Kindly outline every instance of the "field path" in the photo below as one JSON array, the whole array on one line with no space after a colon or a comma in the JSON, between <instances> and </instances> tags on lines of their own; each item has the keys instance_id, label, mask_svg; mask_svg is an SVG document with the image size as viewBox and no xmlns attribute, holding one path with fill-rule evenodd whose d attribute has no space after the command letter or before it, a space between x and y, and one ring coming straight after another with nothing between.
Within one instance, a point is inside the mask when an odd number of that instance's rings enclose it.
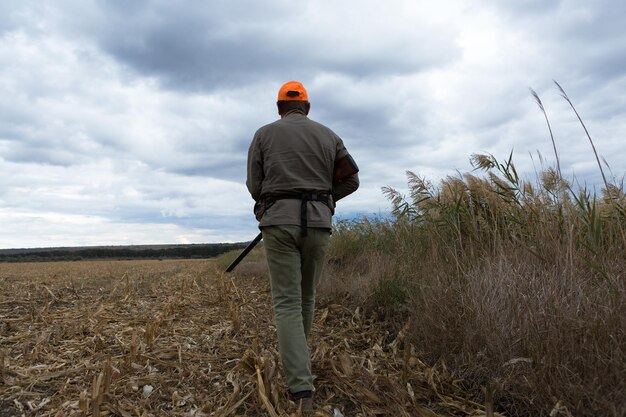
<instances>
[{"instance_id":1,"label":"field path","mask_svg":"<svg viewBox=\"0 0 626 417\"><path fill-rule=\"evenodd\" d=\"M0 264L0 416L215 416L298 416L295 406L287 400L279 363L267 279L245 270L233 275L222 273L217 262L202 260L167 260L163 261L100 261ZM321 301L318 306L311 342L313 370L316 375L316 404L319 416L489 416L481 405L464 399L462 391L451 377L422 363L404 337L403 331L394 332L384 323L365 316L361 310Z\"/></svg>"}]
</instances>

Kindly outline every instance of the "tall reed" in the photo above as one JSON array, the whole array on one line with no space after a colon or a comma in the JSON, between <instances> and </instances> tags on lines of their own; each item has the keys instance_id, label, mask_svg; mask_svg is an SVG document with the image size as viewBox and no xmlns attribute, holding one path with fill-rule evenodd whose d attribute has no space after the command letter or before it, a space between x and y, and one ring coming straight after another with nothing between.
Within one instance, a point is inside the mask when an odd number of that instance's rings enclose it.
<instances>
[{"instance_id":1,"label":"tall reed","mask_svg":"<svg viewBox=\"0 0 626 417\"><path fill-rule=\"evenodd\" d=\"M432 363L443 361L460 376L466 386L480 401L484 387L501 387L494 392L496 407L514 416L541 415L623 416L626 409L626 258L626 197L622 185L607 183L600 193L565 181L558 167L544 169L528 181L519 176L511 154L502 161L489 154L473 154L470 159L475 171L447 177L436 184L413 172L407 171L408 194L386 186L382 191L392 204L392 217L342 223L333 236L328 279L325 291L397 317L410 323L411 341Z\"/></svg>"}]
</instances>

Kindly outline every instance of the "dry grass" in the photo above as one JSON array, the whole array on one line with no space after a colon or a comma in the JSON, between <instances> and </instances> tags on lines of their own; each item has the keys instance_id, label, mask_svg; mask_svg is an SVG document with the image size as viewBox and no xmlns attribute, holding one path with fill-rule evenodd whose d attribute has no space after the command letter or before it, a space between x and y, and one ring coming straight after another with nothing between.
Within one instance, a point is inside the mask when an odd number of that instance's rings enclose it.
<instances>
[{"instance_id":1,"label":"dry grass","mask_svg":"<svg viewBox=\"0 0 626 417\"><path fill-rule=\"evenodd\" d=\"M622 188L611 184L597 197L585 189L575 191L551 168L541 172L535 184L523 181L518 177L511 159L501 162L489 155L475 155L472 159L475 166L488 171L486 176L468 174L446 178L436 187L409 171L409 197L389 188L384 190L393 204L395 219L366 220L340 225L333 239L330 274L335 281L352 283L323 287L328 296L361 303L365 300L371 307L410 321L410 339L424 360L433 364L443 360L478 402L493 397L498 409L512 415L552 415L624 416L626 412L626 259L626 198Z\"/></svg>"},{"instance_id":2,"label":"dry grass","mask_svg":"<svg viewBox=\"0 0 626 417\"><path fill-rule=\"evenodd\" d=\"M298 410L287 400L279 366L266 271L261 251L256 250L235 275L222 274L219 261L100 261L0 264L0 416L272 416L298 416ZM434 369L423 364L407 336L408 322L400 332L388 323L375 320L360 307L348 308L336 302L323 301L320 306L312 335L313 368L316 375L318 416L485 416L485 407L467 400L457 381L444 369Z\"/></svg>"}]
</instances>

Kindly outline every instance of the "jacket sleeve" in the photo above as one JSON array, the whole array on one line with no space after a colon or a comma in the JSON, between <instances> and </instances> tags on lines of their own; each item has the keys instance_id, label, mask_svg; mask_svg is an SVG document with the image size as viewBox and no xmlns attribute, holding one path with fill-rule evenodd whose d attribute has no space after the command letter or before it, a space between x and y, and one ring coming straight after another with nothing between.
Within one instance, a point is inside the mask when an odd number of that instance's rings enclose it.
<instances>
[{"instance_id":1,"label":"jacket sleeve","mask_svg":"<svg viewBox=\"0 0 626 417\"><path fill-rule=\"evenodd\" d=\"M335 202L351 194L357 190L360 184L358 173L356 173L351 176L341 181L333 182L332 189L333 198ZM339 138L337 145L336 161L345 156L349 154L343 143L344 142Z\"/></svg>"},{"instance_id":2,"label":"jacket sleeve","mask_svg":"<svg viewBox=\"0 0 626 417\"><path fill-rule=\"evenodd\" d=\"M351 194L358 189L360 183L359 180L358 173L357 173L340 182L334 183L332 191L334 201L337 201Z\"/></svg>"},{"instance_id":3,"label":"jacket sleeve","mask_svg":"<svg viewBox=\"0 0 626 417\"><path fill-rule=\"evenodd\" d=\"M260 144L260 140L258 132L255 135L248 152L247 167L247 176L246 185L253 199L257 202L260 198L262 193L263 171L263 158Z\"/></svg>"}]
</instances>

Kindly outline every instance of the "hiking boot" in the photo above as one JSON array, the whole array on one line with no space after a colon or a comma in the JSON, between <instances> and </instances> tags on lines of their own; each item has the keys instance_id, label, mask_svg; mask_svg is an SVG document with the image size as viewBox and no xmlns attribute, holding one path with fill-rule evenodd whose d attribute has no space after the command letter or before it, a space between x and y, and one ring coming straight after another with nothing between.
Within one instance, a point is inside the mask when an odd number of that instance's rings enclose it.
<instances>
[{"instance_id":1,"label":"hiking boot","mask_svg":"<svg viewBox=\"0 0 626 417\"><path fill-rule=\"evenodd\" d=\"M307 397L299 400L299 404L297 403L300 409L303 413L312 413L313 411L313 401L312 397Z\"/></svg>"},{"instance_id":2,"label":"hiking boot","mask_svg":"<svg viewBox=\"0 0 626 417\"><path fill-rule=\"evenodd\" d=\"M296 404L298 408L300 408L303 413L313 413L313 392L309 390L306 391L302 391L295 393L289 393L290 399Z\"/></svg>"}]
</instances>

